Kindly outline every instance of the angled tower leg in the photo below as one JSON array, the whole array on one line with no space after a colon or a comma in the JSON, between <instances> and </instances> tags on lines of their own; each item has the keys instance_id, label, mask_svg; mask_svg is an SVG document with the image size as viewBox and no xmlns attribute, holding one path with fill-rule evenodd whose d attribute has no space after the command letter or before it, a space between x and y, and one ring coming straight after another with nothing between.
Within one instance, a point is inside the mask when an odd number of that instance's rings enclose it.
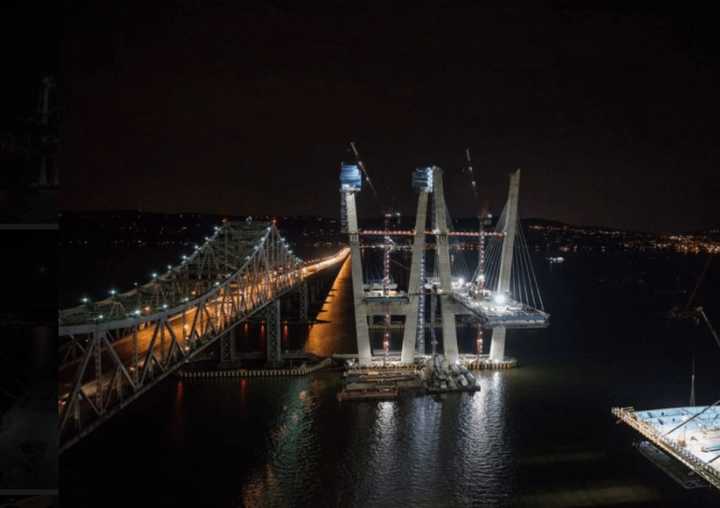
<instances>
[{"instance_id":1,"label":"angled tower leg","mask_svg":"<svg viewBox=\"0 0 720 508\"><path fill-rule=\"evenodd\" d=\"M437 341L435 329L437 309L437 299L435 294L431 292L430 297L430 307L429 328L431 340L431 349L433 358L437 352Z\"/></svg>"},{"instance_id":2,"label":"angled tower leg","mask_svg":"<svg viewBox=\"0 0 720 508\"><path fill-rule=\"evenodd\" d=\"M507 294L510 288L514 245L517 223L517 216L520 174L520 169L511 174L508 198L505 209L505 221L503 225L503 231L504 235L502 247L497 292ZM496 360L500 361L504 360L506 329L504 327L494 328L492 334L492 339L489 360Z\"/></svg>"},{"instance_id":3,"label":"angled tower leg","mask_svg":"<svg viewBox=\"0 0 720 508\"><path fill-rule=\"evenodd\" d=\"M351 262L355 319L359 365L369 365L371 362L371 353L368 323L367 309L364 299L364 284L361 255L360 250L355 195L352 191L343 193L345 197L348 229L350 239L351 255Z\"/></svg>"},{"instance_id":4,"label":"angled tower leg","mask_svg":"<svg viewBox=\"0 0 720 508\"><path fill-rule=\"evenodd\" d=\"M419 320L421 302L420 293L423 289L422 269L425 253L425 234L428 198L428 192L419 192L410 274L408 292L409 300L404 329L401 362L406 364L413 363L415 355L416 340L424 331L424 316L421 324Z\"/></svg>"},{"instance_id":5,"label":"angled tower leg","mask_svg":"<svg viewBox=\"0 0 720 508\"><path fill-rule=\"evenodd\" d=\"M438 269L440 280L440 301L442 320L444 354L448 361L452 363L458 360L459 355L458 350L456 325L452 302L450 301L452 288L451 283L451 270L448 239L448 229L442 177L442 170L434 166L434 195L437 251Z\"/></svg>"}]
</instances>

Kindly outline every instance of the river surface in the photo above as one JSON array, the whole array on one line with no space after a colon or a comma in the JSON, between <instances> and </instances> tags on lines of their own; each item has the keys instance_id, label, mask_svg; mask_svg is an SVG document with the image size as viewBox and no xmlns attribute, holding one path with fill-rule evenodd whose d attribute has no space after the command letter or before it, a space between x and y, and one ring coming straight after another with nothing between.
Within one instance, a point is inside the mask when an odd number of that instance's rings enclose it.
<instances>
[{"instance_id":1,"label":"river surface","mask_svg":"<svg viewBox=\"0 0 720 508\"><path fill-rule=\"evenodd\" d=\"M616 405L656 408L688 403L691 350L696 350L698 404L709 404L720 398L718 378L720 354L705 328L670 322L663 317L672 303L684 303L688 295L677 292L681 277L701 271L701 260L671 256L652 259L577 255L560 265L539 269L548 310L552 313L552 325L546 330L509 332L508 353L521 361L516 370L480 373L482 389L479 393L409 398L386 402L337 402L340 374L326 371L302 378L167 380L61 457L62 506L238 507L243 506L603 506L607 507L720 506L720 494L709 489L685 491L632 448L636 435L615 423L609 409ZM350 272L348 263L340 271L307 338L305 349L321 355L355 351ZM720 323L717 295L717 266L698 295L710 316ZM463 329L460 350L470 352L475 330ZM397 333L392 348L400 347Z\"/></svg>"}]
</instances>

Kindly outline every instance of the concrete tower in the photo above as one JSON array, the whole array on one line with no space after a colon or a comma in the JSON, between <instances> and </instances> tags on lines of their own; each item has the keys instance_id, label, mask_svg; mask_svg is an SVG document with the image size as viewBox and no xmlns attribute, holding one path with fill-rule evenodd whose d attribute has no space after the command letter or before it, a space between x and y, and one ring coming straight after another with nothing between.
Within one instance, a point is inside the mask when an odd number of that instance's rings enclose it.
<instances>
[{"instance_id":1,"label":"concrete tower","mask_svg":"<svg viewBox=\"0 0 720 508\"><path fill-rule=\"evenodd\" d=\"M355 313L356 331L359 365L370 365L372 353L370 344L367 307L364 301L364 280L359 240L358 221L355 194L361 190L362 180L359 167L353 164L342 164L340 178L340 191L344 201L348 232L350 241L354 307Z\"/></svg>"},{"instance_id":2,"label":"concrete tower","mask_svg":"<svg viewBox=\"0 0 720 508\"><path fill-rule=\"evenodd\" d=\"M507 296L510 288L514 245L517 223L520 168L510 175L510 182L508 198L505 208L505 219L502 230L504 234L501 255L500 269L497 290L497 294L503 294ZM493 328L492 339L489 356L490 360L504 361L505 351L506 327L497 327Z\"/></svg>"},{"instance_id":3,"label":"concrete tower","mask_svg":"<svg viewBox=\"0 0 720 508\"><path fill-rule=\"evenodd\" d=\"M424 331L425 325L423 292L425 279L424 272L425 250L425 239L428 197L433 190L433 184L434 168L418 168L413 175L412 187L419 193L416 218L408 292L408 303L406 312L401 359L402 363L408 364L414 361L417 345L422 344L424 350ZM425 351L419 351L422 355Z\"/></svg>"},{"instance_id":4,"label":"concrete tower","mask_svg":"<svg viewBox=\"0 0 720 508\"><path fill-rule=\"evenodd\" d=\"M458 360L458 350L455 311L456 307L452 301L451 270L448 239L449 231L447 220L442 174L442 169L433 166L434 172L433 184L434 188L435 229L436 243L437 267L440 281L439 294L442 323L444 356L452 363Z\"/></svg>"}]
</instances>

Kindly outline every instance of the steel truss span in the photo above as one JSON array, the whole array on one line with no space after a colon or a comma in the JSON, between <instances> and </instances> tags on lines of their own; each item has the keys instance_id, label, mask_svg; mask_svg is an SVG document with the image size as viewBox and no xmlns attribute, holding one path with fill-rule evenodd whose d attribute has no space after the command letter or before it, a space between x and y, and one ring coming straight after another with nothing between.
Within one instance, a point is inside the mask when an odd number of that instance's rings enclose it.
<instances>
[{"instance_id":1,"label":"steel truss span","mask_svg":"<svg viewBox=\"0 0 720 508\"><path fill-rule=\"evenodd\" d=\"M59 435L61 452L73 445L190 360L233 331L236 326L286 293L299 289L308 277L345 259L349 253L347 247L327 258L305 262L294 254L272 222L225 222L215 229L215 233L177 266L171 267L163 274L154 274L147 284L98 302L85 302L79 306L61 311L59 317L60 352L59 357Z\"/></svg>"}]
</instances>

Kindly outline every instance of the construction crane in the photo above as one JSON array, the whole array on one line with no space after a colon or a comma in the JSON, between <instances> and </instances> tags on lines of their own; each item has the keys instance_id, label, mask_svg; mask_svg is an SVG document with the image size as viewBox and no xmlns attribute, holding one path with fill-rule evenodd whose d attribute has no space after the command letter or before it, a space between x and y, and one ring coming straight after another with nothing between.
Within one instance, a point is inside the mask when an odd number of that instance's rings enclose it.
<instances>
[{"instance_id":1,"label":"construction crane","mask_svg":"<svg viewBox=\"0 0 720 508\"><path fill-rule=\"evenodd\" d=\"M675 317L679 319L689 319L693 320L698 325L701 321L705 323L707 327L714 339L719 348L720 346L720 337L707 316L702 306L699 306L678 314Z\"/></svg>"},{"instance_id":2,"label":"construction crane","mask_svg":"<svg viewBox=\"0 0 720 508\"><path fill-rule=\"evenodd\" d=\"M361 170L369 187L370 187L375 197L379 201L378 194L372 182L366 167L363 161L361 160L359 152L356 145L354 141L351 141L349 145L354 155L356 162L358 166Z\"/></svg>"},{"instance_id":3,"label":"construction crane","mask_svg":"<svg viewBox=\"0 0 720 508\"><path fill-rule=\"evenodd\" d=\"M484 289L485 253L485 244L483 234L486 226L490 226L491 216L488 211L488 206L487 202L483 202L479 207L480 211L478 216L479 224L478 264L472 279L474 283L478 285L480 289ZM464 171L469 177L471 181L471 187L476 200L480 201L479 195L477 189L477 181L475 176L470 153L470 149L467 147L465 151L466 163Z\"/></svg>"},{"instance_id":4,"label":"construction crane","mask_svg":"<svg viewBox=\"0 0 720 508\"><path fill-rule=\"evenodd\" d=\"M703 306L692 306L694 300L698 290L703 282L708 271L712 260L712 256L708 256L707 260L692 292L689 297L685 306L681 311L678 307L674 307L670 312L670 318L680 320L690 320L694 322L696 326L702 321L707 327L719 348L720 348L720 337L705 312ZM695 406L695 354L693 350L691 376L690 406Z\"/></svg>"},{"instance_id":5,"label":"construction crane","mask_svg":"<svg viewBox=\"0 0 720 508\"><path fill-rule=\"evenodd\" d=\"M478 253L478 262L472 281L478 291L483 291L485 288L485 242L484 233L485 227L490 225L490 221L491 217L488 211L488 205L484 201L481 206L478 218L479 222ZM471 158L470 149L467 147L465 151L466 161L465 171L471 179L471 187L476 201L480 201L477 187L477 183ZM476 334L476 349L477 361L479 362L484 347L483 342L484 340L482 323L478 322Z\"/></svg>"},{"instance_id":6,"label":"construction crane","mask_svg":"<svg viewBox=\"0 0 720 508\"><path fill-rule=\"evenodd\" d=\"M702 320L708 328L719 348L720 346L720 337L705 312L703 306L694 306L692 305L696 295L704 280L709 269L713 256L709 256L694 288L684 308L681 311L677 306L670 311L670 316L672 319L685 320L692 320L697 326Z\"/></svg>"}]
</instances>

